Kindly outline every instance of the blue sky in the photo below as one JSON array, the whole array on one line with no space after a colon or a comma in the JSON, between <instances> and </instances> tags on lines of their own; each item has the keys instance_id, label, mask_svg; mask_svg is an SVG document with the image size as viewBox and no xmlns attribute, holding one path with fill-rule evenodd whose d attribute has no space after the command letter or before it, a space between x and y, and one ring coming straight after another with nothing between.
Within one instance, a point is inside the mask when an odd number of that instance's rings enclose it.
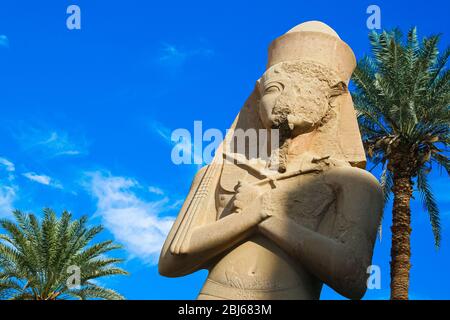
<instances>
[{"instance_id":1,"label":"blue sky","mask_svg":"<svg viewBox=\"0 0 450 320\"><path fill-rule=\"evenodd\" d=\"M42 207L50 206L57 210L68 209L76 216L88 214L93 224L102 223L107 228L101 238L114 238L126 247L120 254L127 260L124 266L132 275L102 281L131 299L194 299L207 273L201 272L183 278L171 279L158 276L156 264L161 244L198 168L194 165L174 165L171 160L170 132L177 128L193 129L194 120L203 120L203 128L228 128L256 81L265 70L269 42L299 23L310 20L321 20L335 29L360 58L369 51L366 7L372 4L380 6L382 28L401 27L404 31L416 24L420 36L443 32L442 46L449 44L449 3L445 1L322 1L172 1L168 2L87 0L33 1L2 0L0 4L0 216L6 217L11 207L39 213ZM442 214L443 240L440 250L435 250L427 215L423 211L419 201L413 202L411 299L450 299L448 267L450 260L450 199L447 176L432 172L432 182ZM365 298L384 299L389 297L390 206L385 213L382 241L377 241L373 263L382 267L382 289L368 291ZM66 25L66 8L75 3L81 8L81 30L67 30ZM331 289L324 289L322 299L340 299Z\"/></svg>"}]
</instances>

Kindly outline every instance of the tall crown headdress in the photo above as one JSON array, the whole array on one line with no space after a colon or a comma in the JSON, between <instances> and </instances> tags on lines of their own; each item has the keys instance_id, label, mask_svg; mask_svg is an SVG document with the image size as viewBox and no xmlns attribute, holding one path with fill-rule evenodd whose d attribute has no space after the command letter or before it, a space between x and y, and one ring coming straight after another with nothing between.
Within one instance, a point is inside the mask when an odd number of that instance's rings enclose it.
<instances>
[{"instance_id":1,"label":"tall crown headdress","mask_svg":"<svg viewBox=\"0 0 450 320\"><path fill-rule=\"evenodd\" d=\"M278 63L287 61L300 60L308 60L317 62L337 72L343 81L348 82L356 65L356 59L352 50L345 42L341 40L337 33L327 25L318 21L310 21L298 25L273 41L269 48L269 55L267 69Z\"/></svg>"}]
</instances>

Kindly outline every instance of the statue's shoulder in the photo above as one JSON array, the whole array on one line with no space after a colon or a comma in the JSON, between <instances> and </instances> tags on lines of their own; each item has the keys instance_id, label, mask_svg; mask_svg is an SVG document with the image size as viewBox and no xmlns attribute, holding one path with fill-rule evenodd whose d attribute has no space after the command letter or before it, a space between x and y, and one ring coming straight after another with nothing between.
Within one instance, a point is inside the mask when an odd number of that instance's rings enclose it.
<instances>
[{"instance_id":1,"label":"statue's shoulder","mask_svg":"<svg viewBox=\"0 0 450 320\"><path fill-rule=\"evenodd\" d=\"M244 180L248 175L248 171L237 165L232 163L224 163L222 167L221 178L220 176L219 184L222 190L229 193L234 193L237 185L240 180Z\"/></svg>"},{"instance_id":2,"label":"statue's shoulder","mask_svg":"<svg viewBox=\"0 0 450 320\"><path fill-rule=\"evenodd\" d=\"M375 191L377 192L381 192L381 187L379 182L371 173L366 170L348 165L349 166L335 166L331 167L324 172L324 177L326 182L335 188L341 189L343 188L347 189L354 190L359 187L365 188L367 190L371 192Z\"/></svg>"}]
</instances>

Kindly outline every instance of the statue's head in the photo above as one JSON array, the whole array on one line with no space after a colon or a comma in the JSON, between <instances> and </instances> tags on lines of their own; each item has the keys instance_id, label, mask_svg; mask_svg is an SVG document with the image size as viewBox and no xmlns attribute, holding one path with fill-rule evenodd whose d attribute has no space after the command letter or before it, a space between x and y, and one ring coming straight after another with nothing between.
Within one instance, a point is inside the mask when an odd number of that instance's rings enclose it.
<instances>
[{"instance_id":1,"label":"statue's head","mask_svg":"<svg viewBox=\"0 0 450 320\"><path fill-rule=\"evenodd\" d=\"M290 127L294 136L312 131L324 121L336 97L347 92L347 84L356 61L352 51L339 37L335 31L323 23L315 21L300 24L272 42L269 48L269 60L267 70L258 83L260 97L259 114L264 127L269 128L277 127L284 122Z\"/></svg>"},{"instance_id":2,"label":"statue's head","mask_svg":"<svg viewBox=\"0 0 450 320\"><path fill-rule=\"evenodd\" d=\"M267 68L262 77L257 81L257 85L237 117L231 129L265 129L280 128L280 142L290 141L287 153L295 155L305 151L321 156L329 156L346 161L353 165L364 167L365 157L351 96L347 87L352 73L356 65L356 59L351 49L337 34L333 29L321 22L312 21L300 24L273 41L269 47Z\"/></svg>"},{"instance_id":3,"label":"statue's head","mask_svg":"<svg viewBox=\"0 0 450 320\"><path fill-rule=\"evenodd\" d=\"M325 122L336 97L347 92L347 85L339 76L335 71L315 61L299 60L294 61L281 62L269 68L258 82L258 88L260 92L260 97L258 109L261 120L263 124L267 129L279 127L285 121L291 129L294 136L301 134L310 132Z\"/></svg>"}]
</instances>

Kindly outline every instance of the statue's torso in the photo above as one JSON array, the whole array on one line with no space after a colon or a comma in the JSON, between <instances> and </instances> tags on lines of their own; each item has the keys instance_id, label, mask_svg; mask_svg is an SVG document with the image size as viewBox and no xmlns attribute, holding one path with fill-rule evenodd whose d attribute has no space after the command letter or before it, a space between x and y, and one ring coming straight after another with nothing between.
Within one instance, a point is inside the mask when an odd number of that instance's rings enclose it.
<instances>
[{"instance_id":1,"label":"statue's torso","mask_svg":"<svg viewBox=\"0 0 450 320\"><path fill-rule=\"evenodd\" d=\"M256 234L225 253L212 264L208 279L201 293L201 297L205 298L209 296L216 298L239 299L319 299L322 283L272 241L261 235ZM322 172L299 175L277 182L275 188L268 187L271 197L271 204L275 209L273 213L281 218L288 217L297 223L312 230L317 231L324 217L327 216L328 229L323 231L332 231L333 225L328 220L335 214L335 194L329 185L324 181ZM219 219L231 213L235 186L240 179L250 183L260 180L257 177L234 165L225 165L222 174L216 195L217 210ZM225 293L227 297L219 296Z\"/></svg>"}]
</instances>

